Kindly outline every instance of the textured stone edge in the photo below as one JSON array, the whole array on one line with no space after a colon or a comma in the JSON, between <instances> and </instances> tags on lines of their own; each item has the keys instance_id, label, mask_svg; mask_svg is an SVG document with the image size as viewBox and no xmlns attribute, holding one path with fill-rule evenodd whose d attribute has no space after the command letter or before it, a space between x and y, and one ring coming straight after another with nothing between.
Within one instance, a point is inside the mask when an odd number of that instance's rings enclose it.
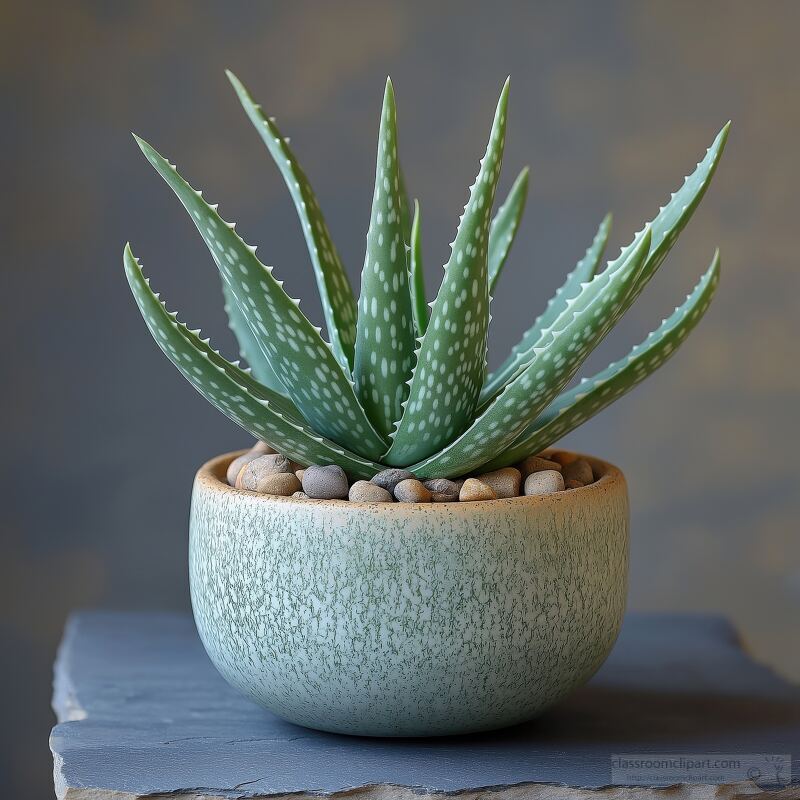
<instances>
[{"instance_id":1,"label":"textured stone edge","mask_svg":"<svg viewBox=\"0 0 800 800\"><path fill-rule=\"evenodd\" d=\"M526 783L482 787L478 789L433 792L411 786L388 784L372 784L333 792L253 794L247 791L246 784L241 784L226 792L204 787L194 787L172 793L137 793L92 787L69 787L62 772L63 760L59 753L53 752L54 763L53 767L55 794L58 800L320 800L439 800L446 797L457 797L461 800L735 800L744 796L758 800L795 800L799 797L797 784L793 784L779 791L764 791L749 781L715 785L703 784L678 784L668 787L631 786L589 788L547 783ZM78 722L88 717L74 688L61 666L69 660L71 647L81 621L79 612L69 615L56 658L52 707L59 722ZM729 644L749 657L736 627L725 621Z\"/></svg>"},{"instance_id":2,"label":"textured stone edge","mask_svg":"<svg viewBox=\"0 0 800 800\"><path fill-rule=\"evenodd\" d=\"M497 787L487 787L477 790L432 793L397 785L380 784L322 794L295 793L291 794L249 794L243 786L241 792L220 794L208 793L201 788L178 793L145 795L92 788L70 788L56 796L61 800L303 800L319 800L320 796L332 800L435 800L445 797L457 797L461 800L734 800L745 796L754 800L794 800L798 797L796 785L777 791L763 791L750 781L718 785L698 784L680 784L669 787L657 788L643 786L625 787L607 787L595 789L577 788L564 785L529 783Z\"/></svg>"},{"instance_id":3,"label":"textured stone edge","mask_svg":"<svg viewBox=\"0 0 800 800\"><path fill-rule=\"evenodd\" d=\"M87 712L80 703L74 686L67 676L68 670L63 667L69 659L69 652L80 618L79 613L72 613L67 620L61 642L58 648L54 666L53 691L51 707L59 723L82 720L87 717Z\"/></svg>"}]
</instances>

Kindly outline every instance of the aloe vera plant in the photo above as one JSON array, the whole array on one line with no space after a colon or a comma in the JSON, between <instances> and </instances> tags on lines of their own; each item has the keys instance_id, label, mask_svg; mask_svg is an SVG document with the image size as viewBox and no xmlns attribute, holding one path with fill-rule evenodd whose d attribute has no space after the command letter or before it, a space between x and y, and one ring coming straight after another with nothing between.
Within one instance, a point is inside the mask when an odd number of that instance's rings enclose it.
<instances>
[{"instance_id":1,"label":"aloe vera plant","mask_svg":"<svg viewBox=\"0 0 800 800\"><path fill-rule=\"evenodd\" d=\"M288 186L299 217L322 300L328 341L284 291L281 283L228 222L153 147L136 137L142 152L182 202L206 243L220 273L228 316L246 366L227 360L196 332L179 322L151 288L128 244L123 255L126 275L145 322L164 353L201 394L238 425L292 459L305 464L338 464L354 478L368 478L387 466L407 467L420 477L455 477L480 468L504 467L548 446L642 381L674 352L706 311L717 284L720 265L718 253L686 301L626 357L568 389L582 363L628 309L657 270L704 195L729 135L727 124L681 187L615 258L601 266L612 220L606 216L582 259L498 369L486 375L490 298L507 258L524 209L528 183L527 167L520 173L496 214L492 215L503 155L509 84L504 84L494 115L485 152L461 217L435 300L426 305L422 263L420 204L408 202L398 155L397 114L392 83L387 80L379 126L375 184L358 300L355 296L309 182L274 120L265 115L236 76L228 73L234 90Z\"/></svg>"}]
</instances>

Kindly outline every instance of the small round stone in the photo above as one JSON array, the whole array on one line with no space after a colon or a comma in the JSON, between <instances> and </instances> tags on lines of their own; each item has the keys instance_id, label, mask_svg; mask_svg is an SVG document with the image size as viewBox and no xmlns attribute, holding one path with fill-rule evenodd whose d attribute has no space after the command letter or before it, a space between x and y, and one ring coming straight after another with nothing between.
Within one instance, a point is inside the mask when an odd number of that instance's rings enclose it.
<instances>
[{"instance_id":1,"label":"small round stone","mask_svg":"<svg viewBox=\"0 0 800 800\"><path fill-rule=\"evenodd\" d=\"M255 488L257 492L265 494L284 496L290 496L301 489L301 483L294 474L287 472L268 475L260 480Z\"/></svg>"},{"instance_id":2,"label":"small round stone","mask_svg":"<svg viewBox=\"0 0 800 800\"><path fill-rule=\"evenodd\" d=\"M553 451L548 456L548 458L558 463L563 467L578 459L578 456L568 451Z\"/></svg>"},{"instance_id":3,"label":"small round stone","mask_svg":"<svg viewBox=\"0 0 800 800\"><path fill-rule=\"evenodd\" d=\"M239 474L246 465L260 456L251 450L232 460L227 470L226 475L227 483L231 486L235 486Z\"/></svg>"},{"instance_id":4,"label":"small round stone","mask_svg":"<svg viewBox=\"0 0 800 800\"><path fill-rule=\"evenodd\" d=\"M565 482L571 480L575 480L580 482L584 485L588 485L594 481L593 471L591 465L584 459L577 459L564 466L562 472Z\"/></svg>"},{"instance_id":5,"label":"small round stone","mask_svg":"<svg viewBox=\"0 0 800 800\"><path fill-rule=\"evenodd\" d=\"M246 464L239 474L236 481L236 488L257 491L258 483L267 476L279 473L291 473L290 462L284 457L278 454L270 454L260 456Z\"/></svg>"},{"instance_id":6,"label":"small round stone","mask_svg":"<svg viewBox=\"0 0 800 800\"><path fill-rule=\"evenodd\" d=\"M498 499L495 491L489 486L478 479L474 478L469 478L464 482L459 495L459 500L463 502L490 500Z\"/></svg>"},{"instance_id":7,"label":"small round stone","mask_svg":"<svg viewBox=\"0 0 800 800\"><path fill-rule=\"evenodd\" d=\"M494 492L498 499L505 498L516 497L520 495L522 476L521 471L513 467L509 467L482 474L477 476L477 480L490 487Z\"/></svg>"},{"instance_id":8,"label":"small round stone","mask_svg":"<svg viewBox=\"0 0 800 800\"><path fill-rule=\"evenodd\" d=\"M545 470L531 473L525 480L524 487L524 494L528 496L541 495L554 493L565 490L564 480L561 472L554 470Z\"/></svg>"},{"instance_id":9,"label":"small round stone","mask_svg":"<svg viewBox=\"0 0 800 800\"><path fill-rule=\"evenodd\" d=\"M556 461L548 459L538 455L526 457L518 466L523 479L532 473L547 470L552 470L561 471L562 467L560 463Z\"/></svg>"},{"instance_id":10,"label":"small round stone","mask_svg":"<svg viewBox=\"0 0 800 800\"><path fill-rule=\"evenodd\" d=\"M349 487L348 481L343 469L336 465L311 465L304 470L302 485L303 490L311 499L347 499Z\"/></svg>"},{"instance_id":11,"label":"small round stone","mask_svg":"<svg viewBox=\"0 0 800 800\"><path fill-rule=\"evenodd\" d=\"M414 503L427 503L431 502L432 498L431 492L418 480L414 478L406 478L397 483L394 490L394 496L399 502Z\"/></svg>"},{"instance_id":12,"label":"small round stone","mask_svg":"<svg viewBox=\"0 0 800 800\"><path fill-rule=\"evenodd\" d=\"M370 482L383 488L393 494L395 489L401 481L409 479L415 479L415 475L407 470L395 468L391 468L382 471L373 476Z\"/></svg>"},{"instance_id":13,"label":"small round stone","mask_svg":"<svg viewBox=\"0 0 800 800\"><path fill-rule=\"evenodd\" d=\"M458 501L460 489L464 482L463 480L457 481L453 481L446 479L439 478L423 481L423 485L432 493L432 502L453 502Z\"/></svg>"},{"instance_id":14,"label":"small round stone","mask_svg":"<svg viewBox=\"0 0 800 800\"><path fill-rule=\"evenodd\" d=\"M450 503L459 501L458 495L453 496L452 494L447 493L431 492L431 503Z\"/></svg>"},{"instance_id":15,"label":"small round stone","mask_svg":"<svg viewBox=\"0 0 800 800\"><path fill-rule=\"evenodd\" d=\"M565 489L567 490L581 488L586 485L580 481L573 479L569 479L565 481Z\"/></svg>"},{"instance_id":16,"label":"small round stone","mask_svg":"<svg viewBox=\"0 0 800 800\"><path fill-rule=\"evenodd\" d=\"M297 491L290 495L294 498L303 499L310 499L308 495L305 492L301 491Z\"/></svg>"},{"instance_id":17,"label":"small round stone","mask_svg":"<svg viewBox=\"0 0 800 800\"><path fill-rule=\"evenodd\" d=\"M373 502L375 503L394 502L392 495L385 489L368 481L360 480L354 483L350 488L349 493L349 500L355 502Z\"/></svg>"},{"instance_id":18,"label":"small round stone","mask_svg":"<svg viewBox=\"0 0 800 800\"><path fill-rule=\"evenodd\" d=\"M303 469L299 469L294 472L294 473L298 480L302 482L303 477L305 470Z\"/></svg>"}]
</instances>

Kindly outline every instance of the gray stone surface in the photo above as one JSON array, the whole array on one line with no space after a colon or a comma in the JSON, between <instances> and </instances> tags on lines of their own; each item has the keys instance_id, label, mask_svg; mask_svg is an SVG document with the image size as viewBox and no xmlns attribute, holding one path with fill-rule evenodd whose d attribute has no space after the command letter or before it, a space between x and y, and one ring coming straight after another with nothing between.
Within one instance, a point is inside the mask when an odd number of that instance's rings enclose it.
<instances>
[{"instance_id":1,"label":"gray stone surface","mask_svg":"<svg viewBox=\"0 0 800 800\"><path fill-rule=\"evenodd\" d=\"M70 618L56 664L53 705L59 720L51 735L58 797L125 800L145 796L204 799L352 793L389 800L457 792L471 800L488 788L505 799L532 798L634 797L630 790L613 786L609 767L612 753L659 753L796 754L792 785L776 796L798 797L800 770L800 688L787 684L743 653L734 629L722 619L704 616L632 615L627 619L613 654L591 683L534 723L485 735L423 740L367 739L320 733L291 725L243 699L221 679L207 659L189 616L153 613L84 612ZM750 780L720 789L703 784L678 786L669 793L673 799L760 793L761 789ZM635 790L637 799L651 794Z\"/></svg>"}]
</instances>

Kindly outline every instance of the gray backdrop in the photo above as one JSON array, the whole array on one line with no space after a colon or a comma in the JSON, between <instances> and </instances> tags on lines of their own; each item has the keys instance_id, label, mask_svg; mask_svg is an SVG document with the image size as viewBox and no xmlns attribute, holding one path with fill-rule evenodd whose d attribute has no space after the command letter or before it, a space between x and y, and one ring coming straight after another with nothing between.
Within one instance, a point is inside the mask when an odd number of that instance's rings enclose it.
<instances>
[{"instance_id":1,"label":"gray backdrop","mask_svg":"<svg viewBox=\"0 0 800 800\"><path fill-rule=\"evenodd\" d=\"M3 171L3 452L0 649L4 697L0 776L15 798L48 796L49 669L65 614L76 606L187 608L186 519L192 473L207 456L244 445L248 438L195 394L154 346L129 295L120 260L128 238L169 303L230 353L215 268L181 207L142 157L128 133L135 129L176 162L273 265L308 313L321 322L310 266L287 191L228 87L222 68L232 67L283 125L308 171L356 286L367 225L380 101L386 73L394 78L399 110L401 154L410 188L424 207L423 243L429 286L436 282L485 142L496 94L510 72L512 84L504 192L522 164L531 163L529 210L493 307L492 364L511 346L586 246L605 211L615 211L614 252L654 214L730 117L734 122L729 147L709 194L659 276L590 363L596 367L624 353L683 298L720 243L724 276L715 304L689 346L645 385L569 437L568 444L608 458L626 470L633 499L633 540L630 605L639 609L705 609L730 614L757 656L800 678L800 587L797 326L800 285L798 258L799 4L789 2L411 3L346 1L307 3L113 2L3 3L0 29Z\"/></svg>"}]
</instances>

